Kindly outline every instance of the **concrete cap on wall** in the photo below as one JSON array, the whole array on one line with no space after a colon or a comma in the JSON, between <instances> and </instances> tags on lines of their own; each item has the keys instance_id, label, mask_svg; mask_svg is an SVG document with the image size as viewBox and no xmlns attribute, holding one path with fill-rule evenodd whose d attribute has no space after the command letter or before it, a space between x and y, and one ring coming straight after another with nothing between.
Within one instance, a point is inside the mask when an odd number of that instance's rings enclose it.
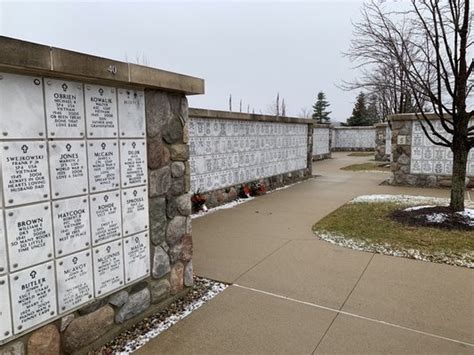
<instances>
[{"instance_id":1,"label":"concrete cap on wall","mask_svg":"<svg viewBox=\"0 0 474 355\"><path fill-rule=\"evenodd\" d=\"M404 114L400 114L392 115L387 116L387 120L390 121L404 121L424 119L424 117L425 116L427 119L432 120L436 120L440 119L440 116L436 114L432 113L425 113L423 117L422 113L408 113ZM445 114L444 117L446 118L450 118L450 115Z\"/></svg>"},{"instance_id":2,"label":"concrete cap on wall","mask_svg":"<svg viewBox=\"0 0 474 355\"><path fill-rule=\"evenodd\" d=\"M335 130L362 130L375 129L375 126L337 126L339 127L334 127Z\"/></svg>"},{"instance_id":3,"label":"concrete cap on wall","mask_svg":"<svg viewBox=\"0 0 474 355\"><path fill-rule=\"evenodd\" d=\"M264 115L256 114L252 114L236 112L215 110L202 109L196 108L189 108L189 117L199 118L220 119L235 120L254 121L271 122L290 123L307 124L312 125L315 121L311 119L306 119L294 117Z\"/></svg>"},{"instance_id":4,"label":"concrete cap on wall","mask_svg":"<svg viewBox=\"0 0 474 355\"><path fill-rule=\"evenodd\" d=\"M199 94L204 94L204 80L199 78L175 73L158 69L86 54L25 41L3 36L0 36L0 69L15 72L28 72L43 75L57 76L95 81L126 84L133 86L158 89L160 90L181 93L188 95Z\"/></svg>"}]
</instances>

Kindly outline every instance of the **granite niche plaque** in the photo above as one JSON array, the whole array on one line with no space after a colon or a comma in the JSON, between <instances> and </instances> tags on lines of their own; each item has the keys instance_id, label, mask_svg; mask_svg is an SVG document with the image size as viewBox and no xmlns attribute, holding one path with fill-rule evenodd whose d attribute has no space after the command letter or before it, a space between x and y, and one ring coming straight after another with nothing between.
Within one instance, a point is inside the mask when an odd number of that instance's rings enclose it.
<instances>
[{"instance_id":1,"label":"granite niche plaque","mask_svg":"<svg viewBox=\"0 0 474 355\"><path fill-rule=\"evenodd\" d=\"M53 255L53 246L51 213L48 202L39 204L11 209L6 212L6 226L10 271L14 271L52 259Z\"/></svg>"},{"instance_id":2,"label":"granite niche plaque","mask_svg":"<svg viewBox=\"0 0 474 355\"><path fill-rule=\"evenodd\" d=\"M46 117L49 138L83 138L85 130L83 88L82 83L53 79L45 79L45 95Z\"/></svg>"},{"instance_id":3,"label":"granite niche plaque","mask_svg":"<svg viewBox=\"0 0 474 355\"><path fill-rule=\"evenodd\" d=\"M3 139L36 139L44 137L45 133L45 127L43 102L42 79L39 77L27 76L5 73L0 73L0 137Z\"/></svg>"},{"instance_id":4,"label":"granite niche plaque","mask_svg":"<svg viewBox=\"0 0 474 355\"><path fill-rule=\"evenodd\" d=\"M120 194L118 190L95 195L92 195L90 199L91 217L92 243L95 246L121 237L121 209Z\"/></svg>"},{"instance_id":5,"label":"granite niche plaque","mask_svg":"<svg viewBox=\"0 0 474 355\"><path fill-rule=\"evenodd\" d=\"M145 107L144 92L135 90L123 89L118 89L118 111L120 127L120 137L145 137Z\"/></svg>"},{"instance_id":6,"label":"granite niche plaque","mask_svg":"<svg viewBox=\"0 0 474 355\"><path fill-rule=\"evenodd\" d=\"M123 286L124 284L123 255L123 251L122 240L120 240L99 246L93 249L94 274L95 292L96 297L101 297Z\"/></svg>"},{"instance_id":7,"label":"granite niche plaque","mask_svg":"<svg viewBox=\"0 0 474 355\"><path fill-rule=\"evenodd\" d=\"M49 143L51 185L53 198L60 198L79 195L87 193L88 189L87 166L86 150L85 143L81 141L55 141Z\"/></svg>"},{"instance_id":8,"label":"granite niche plaque","mask_svg":"<svg viewBox=\"0 0 474 355\"><path fill-rule=\"evenodd\" d=\"M93 277L91 250L87 250L82 252L65 257L56 261L57 282L58 294L58 301L59 313L63 313L79 306L91 300L93 296Z\"/></svg>"},{"instance_id":9,"label":"granite niche plaque","mask_svg":"<svg viewBox=\"0 0 474 355\"><path fill-rule=\"evenodd\" d=\"M134 281L147 276L150 274L150 256L148 232L144 232L124 239L124 253L125 275L125 279L126 283L134 282Z\"/></svg>"},{"instance_id":10,"label":"granite niche plaque","mask_svg":"<svg viewBox=\"0 0 474 355\"><path fill-rule=\"evenodd\" d=\"M11 317L10 304L9 291L8 278L5 276L1 276L0 279L0 341L4 340L12 335Z\"/></svg>"},{"instance_id":11,"label":"granite niche plaque","mask_svg":"<svg viewBox=\"0 0 474 355\"><path fill-rule=\"evenodd\" d=\"M87 136L93 138L97 137L104 138L112 138L118 136L116 90L113 88L105 86L91 85L86 84L85 87L85 104L87 128Z\"/></svg>"},{"instance_id":12,"label":"granite niche plaque","mask_svg":"<svg viewBox=\"0 0 474 355\"><path fill-rule=\"evenodd\" d=\"M118 142L115 140L105 140L101 141L89 141L88 146L89 183L92 192L99 192L107 190L114 189L119 187L119 163Z\"/></svg>"},{"instance_id":13,"label":"granite niche plaque","mask_svg":"<svg viewBox=\"0 0 474 355\"><path fill-rule=\"evenodd\" d=\"M8 268L7 267L6 248L6 244L4 226L4 221L3 212L4 211L0 210L0 275L1 275L7 272Z\"/></svg>"},{"instance_id":14,"label":"granite niche plaque","mask_svg":"<svg viewBox=\"0 0 474 355\"><path fill-rule=\"evenodd\" d=\"M121 177L122 187L128 187L142 185L146 183L147 172L146 163L146 144L144 140L121 140Z\"/></svg>"},{"instance_id":15,"label":"granite niche plaque","mask_svg":"<svg viewBox=\"0 0 474 355\"><path fill-rule=\"evenodd\" d=\"M49 262L10 275L12 311L14 331L16 334L26 330L47 320L57 315L56 292L56 284L54 274L53 262Z\"/></svg>"},{"instance_id":16,"label":"granite niche plaque","mask_svg":"<svg viewBox=\"0 0 474 355\"><path fill-rule=\"evenodd\" d=\"M147 189L144 187L138 187L136 188L126 189L122 191L122 212L123 230L124 236L131 235L148 229L148 206Z\"/></svg>"},{"instance_id":17,"label":"granite niche plaque","mask_svg":"<svg viewBox=\"0 0 474 355\"><path fill-rule=\"evenodd\" d=\"M87 196L83 196L65 200L61 200L53 202L53 219L55 246L56 257L61 257L89 247L90 243L89 214L89 205Z\"/></svg>"},{"instance_id":18,"label":"granite niche plaque","mask_svg":"<svg viewBox=\"0 0 474 355\"><path fill-rule=\"evenodd\" d=\"M50 196L47 151L45 143L33 141L25 141L21 142L13 142L3 143L1 148L3 177L3 186L5 205L10 206L35 202L47 200Z\"/></svg>"}]
</instances>

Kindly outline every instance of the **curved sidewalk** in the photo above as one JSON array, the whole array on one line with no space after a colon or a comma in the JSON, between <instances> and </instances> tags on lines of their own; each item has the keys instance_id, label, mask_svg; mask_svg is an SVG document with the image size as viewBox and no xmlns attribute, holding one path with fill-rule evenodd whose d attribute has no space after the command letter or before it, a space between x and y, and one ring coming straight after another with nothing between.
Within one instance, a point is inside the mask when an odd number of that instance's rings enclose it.
<instances>
[{"instance_id":1,"label":"curved sidewalk","mask_svg":"<svg viewBox=\"0 0 474 355\"><path fill-rule=\"evenodd\" d=\"M139 350L139 354L173 353L214 354L245 353L249 354L372 353L474 353L474 272L467 269L345 249L319 240L312 234L311 225L356 196L366 194L404 194L448 197L448 190L391 187L378 185L390 175L381 173L353 172L341 171L340 167L367 160L367 158L348 157L346 153L335 153L333 159L315 163L313 170L318 177L282 190L260 197L231 209L218 211L193 221L194 257L193 262L197 275L234 284L221 294Z\"/></svg>"}]
</instances>

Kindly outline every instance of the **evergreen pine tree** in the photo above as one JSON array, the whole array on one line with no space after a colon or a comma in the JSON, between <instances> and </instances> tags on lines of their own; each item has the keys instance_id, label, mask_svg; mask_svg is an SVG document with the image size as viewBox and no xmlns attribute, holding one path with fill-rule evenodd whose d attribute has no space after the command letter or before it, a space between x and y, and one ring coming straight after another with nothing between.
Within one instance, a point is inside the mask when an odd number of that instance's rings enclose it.
<instances>
[{"instance_id":1,"label":"evergreen pine tree","mask_svg":"<svg viewBox=\"0 0 474 355\"><path fill-rule=\"evenodd\" d=\"M324 92L323 93L322 91L318 93L316 103L312 106L313 110L312 118L316 120L317 123L328 123L330 120L329 114L330 116L331 112L332 111L326 111L326 110L330 105L328 101L326 99Z\"/></svg>"},{"instance_id":2,"label":"evergreen pine tree","mask_svg":"<svg viewBox=\"0 0 474 355\"><path fill-rule=\"evenodd\" d=\"M366 100L366 96L362 91L358 96L350 118L347 121L347 126L369 126L373 124L368 112Z\"/></svg>"},{"instance_id":3,"label":"evergreen pine tree","mask_svg":"<svg viewBox=\"0 0 474 355\"><path fill-rule=\"evenodd\" d=\"M368 101L367 111L368 117L372 123L373 124L375 124L381 121L381 118L378 111L378 100L377 95L373 94L369 96Z\"/></svg>"}]
</instances>

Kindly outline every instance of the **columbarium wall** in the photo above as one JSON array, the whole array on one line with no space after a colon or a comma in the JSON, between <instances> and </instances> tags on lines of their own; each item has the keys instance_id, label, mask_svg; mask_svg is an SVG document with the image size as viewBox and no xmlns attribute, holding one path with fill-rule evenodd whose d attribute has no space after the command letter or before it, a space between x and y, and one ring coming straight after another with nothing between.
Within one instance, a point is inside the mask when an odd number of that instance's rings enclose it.
<instances>
[{"instance_id":1,"label":"columbarium wall","mask_svg":"<svg viewBox=\"0 0 474 355\"><path fill-rule=\"evenodd\" d=\"M156 312L185 293L193 283L190 188L187 94L204 93L203 80L159 70L17 40L0 36L0 149L1 165L0 252L0 353L36 354L83 353L96 348L146 316Z\"/></svg>"},{"instance_id":2,"label":"columbarium wall","mask_svg":"<svg viewBox=\"0 0 474 355\"><path fill-rule=\"evenodd\" d=\"M375 149L375 127L371 126L363 127L336 127L333 129L332 146L332 151L371 151Z\"/></svg>"},{"instance_id":3,"label":"columbarium wall","mask_svg":"<svg viewBox=\"0 0 474 355\"><path fill-rule=\"evenodd\" d=\"M330 124L314 124L313 129L313 150L312 157L313 161L316 161L331 158L331 143L332 133L331 135L332 127Z\"/></svg>"}]
</instances>

